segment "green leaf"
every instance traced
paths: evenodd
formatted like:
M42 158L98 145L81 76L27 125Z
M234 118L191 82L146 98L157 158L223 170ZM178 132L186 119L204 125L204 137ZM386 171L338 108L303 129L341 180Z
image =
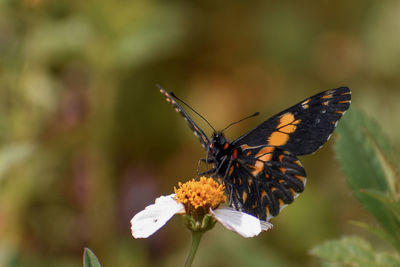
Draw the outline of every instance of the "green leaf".
M372 266L376 267L383 266L387 267L394 266L400 266L400 257L398 254L390 253L376 252L366 240L358 237L344 237L339 240L328 241L323 244L313 248L310 252L311 254L320 258L332 264L337 263L332 266L366 266L364 267Z
M372 191L392 201L396 201L395 176L396 171L392 167L393 153L389 142L386 136L382 133L377 125L353 107L344 117L341 121L337 131L339 137L335 147L337 157L347 177L347 181L355 196L361 201L365 208L371 212L377 219L385 230L396 238L392 239L391 244L400 250L400 223L397 216L393 213L393 209L388 205L384 204L380 198L377 198L377 194L371 194Z
M397 248L398 242L393 234L389 233L383 229L383 228L378 225L374 225L363 222L355 221L350 221L350 223L364 229L365 230L371 233L376 235L381 238L387 242L391 244L398 250L399 250L398 246Z
M385 177L385 173L383 169L377 152L369 136L377 137L376 140L380 140L384 147L387 147L385 139L386 139L379 131L377 125L370 121L359 111L353 108L346 113L336 130L339 136L339 137L335 147L338 159L342 166L345 172L349 177L348 181L352 189L356 189L357 191L361 188L370 189L374 189L381 192L387 192L389 189L389 184Z
M398 199L383 193L372 190L367 189L363 191L360 192L376 200L390 212L391 212L393 217L394 217L399 224L400 220L400 200ZM400 224L398 227L400 228Z
M85 248L84 251L83 263L84 267L101 267L101 265L98 259L94 253L88 248Z
M386 195L382 193L371 190L367 190L360 192L370 197L380 203L381 207L390 215L397 224L396 228L400 230L400 204L399 200L395 200L393 197ZM355 222L355 224L367 230L372 233L377 235L389 243L399 251L400 251L400 243L398 239L398 235L397 235L392 232L386 231L380 227L370 225L365 223L359 222Z

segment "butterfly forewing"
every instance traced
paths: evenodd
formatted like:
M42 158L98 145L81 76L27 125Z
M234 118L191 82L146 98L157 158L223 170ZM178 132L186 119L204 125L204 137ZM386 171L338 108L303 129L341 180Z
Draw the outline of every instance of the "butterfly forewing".
M328 139L333 131L337 122L344 113L349 107L351 99L351 91L346 87L339 87L341 88L329 90L315 95L302 101L295 105L277 114L264 122L248 133L234 141L233 144L238 145L246 144L251 146L262 144L279 147L296 155L303 155L312 153L322 146Z

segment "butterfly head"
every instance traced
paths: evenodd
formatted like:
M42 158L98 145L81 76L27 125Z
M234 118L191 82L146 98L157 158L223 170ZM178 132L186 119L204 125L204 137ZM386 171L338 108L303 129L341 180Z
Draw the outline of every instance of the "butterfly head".
M225 154L226 152L230 147L230 143L228 139L224 136L222 132L214 132L211 137L209 148L212 156L218 158Z

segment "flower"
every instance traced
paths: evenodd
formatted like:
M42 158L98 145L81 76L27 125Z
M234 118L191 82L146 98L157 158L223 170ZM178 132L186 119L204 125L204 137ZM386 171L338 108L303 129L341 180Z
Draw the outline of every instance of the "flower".
M179 188L174 188L175 193L170 195L160 197L156 199L154 204L148 206L133 217L131 221L131 231L134 238L147 238L163 226L176 214L180 214L184 216L186 225L191 231L199 231L204 232L211 229L218 220L225 228L247 238L257 236L261 231L266 231L272 228L272 224L268 222L260 220L253 216L243 212L238 211L229 207L223 207L219 205L227 201L224 192L224 185L219 184L212 178L201 177L198 181L194 180L178 184Z

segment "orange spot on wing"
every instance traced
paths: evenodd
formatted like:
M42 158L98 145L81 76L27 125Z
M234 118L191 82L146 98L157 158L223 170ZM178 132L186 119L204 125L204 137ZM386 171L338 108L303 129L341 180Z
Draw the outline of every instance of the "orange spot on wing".
M245 192L244 191L242 195L243 203L245 203L247 199L247 193Z
M280 207L286 204L284 202L282 199L278 199L279 205Z
M261 193L261 199L265 197L263 196L267 196L265 195L267 194L265 190L264 189Z
M272 156L272 151L273 153L274 149L273 147L267 147L264 147L258 151L258 152L255 156L257 159L255 164L250 167L254 169L251 173L255 176L262 172L264 168L264 163L271 160Z
M263 163L271 160L272 156L272 154L265 154L263 155L259 157L258 156L258 161L256 162L259 162L263 164ZM263 162L260 162L261 161Z
M291 113L289 112L284 114L280 117L280 121L278 127L279 128L288 124L292 123L295 119L294 115Z
M244 144L239 147L243 150L257 148L257 146L250 146L246 144Z
M290 125L287 125L279 129L280 131L288 134L292 133L296 130L297 126L292 124L288 124Z
M294 125L299 125L301 123L301 119L297 119L297 120L291 123Z
M282 173L285 173L286 172L286 168L282 167L279 168Z
M304 182L305 178L305 177L299 175L295 175L296 178L301 181Z
M239 147L243 150L250 148L251 147L246 144L244 144Z
M310 99L308 99L304 101L300 104L302 105L304 109L308 109L309 107L308 103L312 100Z
M255 166L251 164L247 164L247 168L248 167L252 169L253 169L257 168Z
M264 163L260 161L257 161L255 165L252 166L253 169L255 169L251 172L253 176L256 176L263 171L264 165Z
M251 151L248 151L246 154L246 156L250 156L251 155Z
M289 139L289 135L285 133L281 133L281 132L276 131L272 133L268 139L268 145L273 146L282 146L286 144Z
M289 188L290 193L291 191L292 196L295 196L297 193L293 190L295 189Z
M328 94L323 96L320 98L325 99L332 98L334 96L332 94Z
M258 157L268 155L271 157L272 157L272 153L274 150L274 148L272 147L267 146L265 147L264 147L258 151L258 153L254 156L258 158Z
M296 125L300 123L300 119L295 121L295 116L291 113L290 112L283 114L280 118L279 123L277 127L278 131L273 132L268 138L268 144L272 146L281 146L286 144L289 139L289 135L288 134L292 133L296 130L297 126Z
M234 166L231 166L228 173L229 177L231 175L234 169Z

